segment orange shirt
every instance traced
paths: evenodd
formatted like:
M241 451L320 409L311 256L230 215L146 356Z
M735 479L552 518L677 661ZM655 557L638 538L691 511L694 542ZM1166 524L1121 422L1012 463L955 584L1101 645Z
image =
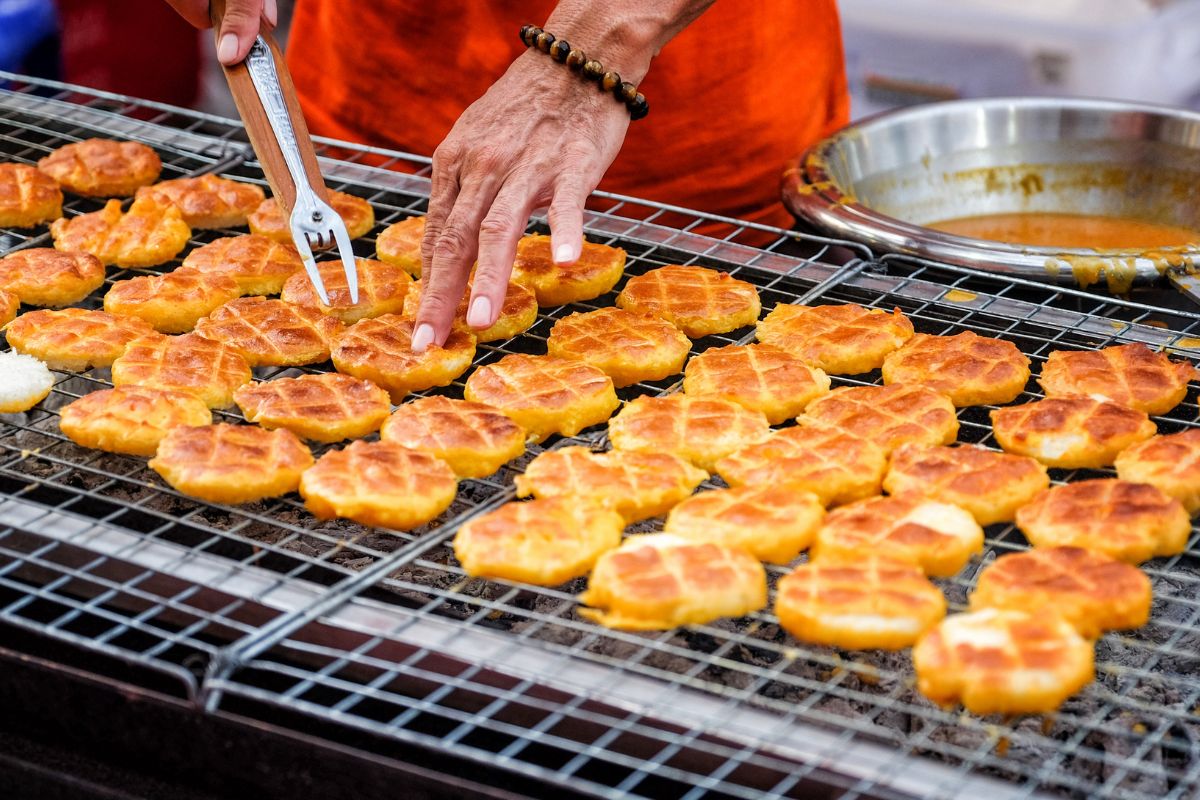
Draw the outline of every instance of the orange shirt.
M789 226L792 218L780 203L780 176L785 161L848 120L848 102L835 0L719 0L664 48L639 87L650 102L650 115L630 125L624 146L600 185L602 189L745 219ZM310 127L313 133L430 156L465 108L486 91L524 49L516 34L523 23L544 24L554 1L431 0L298 0L286 56Z

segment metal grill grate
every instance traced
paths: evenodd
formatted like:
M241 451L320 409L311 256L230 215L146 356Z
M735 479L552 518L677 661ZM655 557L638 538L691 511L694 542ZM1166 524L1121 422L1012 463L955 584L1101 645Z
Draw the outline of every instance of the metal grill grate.
M1097 646L1098 681L1049 719L982 719L936 709L915 693L907 654L842 653L799 644L781 632L772 614L655 634L613 633L579 619L574 598L582 582L554 589L466 578L451 556L448 544L461 522L510 498L512 477L541 447L488 481L465 481L455 506L429 529L404 534L375 532L347 522L317 523L292 498L232 508L198 503L169 490L139 460L81 450L59 435L54 408L108 383L103 370L62 377L49 400L29 415L0 417L0 619L168 675L210 712L277 719L283 712L372 735L382 753L395 741L456 752L461 757L597 795L663 797L954 796L1111 795L1135 798L1192 796L1200 785L1199 567L1195 534L1185 555L1149 563L1156 598L1151 624L1131 634L1107 635ZM927 334L971 330L1012 340L1039 365L1052 349L1140 341L1197 355L1200 316L909 259L882 258L855 246L607 195L596 195L586 224L590 238L626 248L631 275L671 262L724 268L759 286L765 310L798 298L900 308ZM262 182L235 126L225 120L56 84L27 82L0 97L0 158L31 161L64 142L101 134L152 143L164 158L164 178L210 170ZM424 210L426 160L328 142L323 168L332 186L370 199L381 226ZM611 304L611 295L588 304L549 310L519 339L479 347L478 364L511 352L541 352L552 322L571 311ZM985 408L963 409L961 439L993 446ZM1026 545L1010 525L989 528L987 559ZM1197 424L1196 390L1160 423L1164 433ZM961 607L981 563L942 584L953 607ZM45 241L2 231L0 252ZM543 444L601 443L603 429ZM695 350L750 338L741 332L698 341ZM622 390L622 397L671 389L666 381ZM67 214L94 210L95 202L71 199ZM354 244L360 257L374 254L370 235ZM837 384L878 382L872 374ZM203 232L195 245L228 232Z

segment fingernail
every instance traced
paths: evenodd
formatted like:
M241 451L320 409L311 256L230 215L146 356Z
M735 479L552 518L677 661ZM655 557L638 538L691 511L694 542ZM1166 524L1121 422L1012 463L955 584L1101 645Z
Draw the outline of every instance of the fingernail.
M553 261L558 264L565 264L575 261L578 257L575 253L575 248L569 244L561 244L556 248Z
M232 62L236 59L238 43L237 36L233 33L227 33L221 36L217 52L218 60L224 64L228 64Z
M413 352L419 353L423 353L433 341L434 337L434 330L432 326L426 323L422 323L416 327L411 342L411 348Z
M480 296L474 299L471 304L467 316L467 323L470 327L477 328L487 328L491 323L491 302L489 298Z
M269 24L273 27L277 26L278 20L277 0L264 0L263 15Z

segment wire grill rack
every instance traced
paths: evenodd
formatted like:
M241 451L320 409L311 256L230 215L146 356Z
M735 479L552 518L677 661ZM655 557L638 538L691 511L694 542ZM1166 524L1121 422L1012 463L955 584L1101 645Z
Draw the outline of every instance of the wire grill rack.
M935 708L915 692L908 654L850 653L799 644L783 633L770 612L660 634L605 631L577 616L575 597L583 582L552 589L466 577L448 546L460 523L512 498L512 476L539 451L568 444L603 445L603 428L545 442L490 479L464 482L455 505L429 528L402 534L313 519L293 497L232 508L201 503L174 493L137 459L79 449L58 433L56 409L80 395L110 385L104 370L61 375L50 398L29 414L0 416L0 623L68 642L142 682L190 701L204 713L254 718L299 728L320 722L334 741L355 733L361 746L389 754L400 743L596 797L1009 797L1050 796L1192 797L1200 790L1200 567L1196 531L1185 554L1146 565L1156 590L1152 622L1137 632L1107 635L1097 644L1097 682L1048 718L980 718ZM1200 355L1200 315L905 258L875 256L863 247L598 192L585 223L590 239L625 247L631 276L670 262L724 269L758 285L765 311L782 302L851 302L904 311L922 333L946 334L968 329L1013 341L1039 365L1052 350L1139 341L1192 356ZM134 139L153 145L164 159L164 178L212 172L263 182L239 126L231 121L143 101L1 73L11 86L0 94L0 159L31 162L63 143L97 135ZM381 227L426 208L428 160L397 153L323 141L322 167L331 186L369 199ZM553 321L576 310L612 304L612 295L587 304L544 310L533 328L517 339L480 346L477 364L512 352L541 352ZM953 608L962 608L979 569L997 555L1027 546L1011 525L990 526L985 557L942 585ZM961 410L961 440L995 447L985 408ZM1199 411L1194 388L1180 407L1156 421L1164 433L1196 425ZM42 230L0 232L0 253L48 242ZM745 330L697 341L694 350L751 339ZM623 398L674 389L670 380L621 390ZM66 214L90 212L98 203L70 197ZM355 242L358 256L374 254L372 235ZM841 385L879 382L872 374L834 381ZM198 233L196 245L230 232ZM1090 475L1053 471L1057 481ZM460 382L439 392L461 396ZM290 371L256 370L259 379ZM1039 397L1033 382L1021 401Z

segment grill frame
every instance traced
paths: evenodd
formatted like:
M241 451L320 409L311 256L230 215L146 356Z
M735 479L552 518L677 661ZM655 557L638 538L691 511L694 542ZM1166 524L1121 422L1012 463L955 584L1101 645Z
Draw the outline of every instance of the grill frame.
M162 675L172 693L208 714L269 717L283 709L389 740L454 752L464 760L610 797L678 789L678 796L791 796L819 785L844 796L1018 796L1105 791L1126 797L1161 796L1121 789L1124 777L1150 774L1144 754L1172 749L1184 756L1166 796L1184 796L1200 784L1200 747L1184 722L1192 713L1140 704L1110 690L1099 720L1086 720L1061 742L1017 724L958 716L912 700L903 669L758 633L773 624L770 613L756 614L748 630L729 622L646 636L603 631L573 616L572 594L492 581L464 581L445 553L457 525L511 497L511 470L463 489L471 497L433 527L383 542L349 523L281 522L277 515L297 512L295 499L232 511L180 498L145 473L144 461L79 451L43 428L49 415L21 422L0 421L0 621ZM956 332L966 326L1014 339L1038 361L1054 345L1139 341L1199 353L1200 315L912 259L874 255L863 247L598 192L585 221L589 236L630 250L630 275L663 263L694 263L726 269L759 284L765 311L780 301L847 301L902 308L924 333ZM0 73L0 80L24 81L24 91L0 94L0 152L24 160L38 151L9 150L29 137L109 135L148 141L165 156L164 178L213 170L263 182L233 121L90 90ZM366 196L377 209L377 227L424 208L429 160L322 139L322 167L332 187ZM1150 563L1155 587L1182 580L1182 588L1155 601L1188 609L1186 621L1166 627L1162 644L1144 648L1150 667L1111 673L1138 686L1163 659L1190 658L1178 645L1200 632L1200 604L1176 596L1200 581L1186 570L1199 553L1195 529L1186 555ZM542 313L531 333L513 342L481 347L477 363L538 347L553 321L572 310L606 304L610 298ZM992 774L1007 767L995 751L1004 739L1010 748L1045 746L1047 757L1035 770L1013 769L998 783ZM1109 716L1129 712L1160 719L1139 738L1114 730ZM1059 768L1078 758L1112 769L1102 782L1084 783ZM105 385L102 374L60 380L54 394L61 400ZM1085 739L1101 732L1133 745L1122 759L1094 753ZM963 439L992 444L978 408L962 411ZM988 530L989 554L1025 546L1009 525ZM820 707L828 700L868 703L874 708L863 722ZM931 724L919 734L889 733L870 720L906 718ZM958 606L982 561L943 585ZM1194 427L1198 409L1194 387L1169 422ZM951 727L980 739L975 749L944 745L936 737ZM603 446L603 429L545 443ZM1189 710L1200 703L1200 681L1179 678ZM44 241L1 233L0 252ZM622 398L675 388L666 381L621 391ZM250 534L268 523L286 532L272 544ZM772 666L746 665L741 650L768 652ZM779 686L808 694L799 702L763 695ZM290 548L311 540L333 549L298 555ZM586 649L596 642L631 653L623 658ZM695 349L752 338L707 337ZM113 487L150 494L114 502ZM67 213L93 209L95 203L70 198ZM874 376L835 380L839 386L878 382ZM548 754L561 750L572 757L555 769ZM580 635L567 646L537 636ZM881 695L868 681L881 679L893 687ZM748 681L734 688L705 674ZM799 664L830 675L789 673ZM369 237L356 243L356 253L369 256ZM512 737L506 749L489 750L497 738ZM385 720L375 718L388 706L402 710ZM110 281L144 270L113 270ZM341 705L324 699L349 692ZM1174 331L1145 325L1164 320ZM523 727L507 717L537 720Z

